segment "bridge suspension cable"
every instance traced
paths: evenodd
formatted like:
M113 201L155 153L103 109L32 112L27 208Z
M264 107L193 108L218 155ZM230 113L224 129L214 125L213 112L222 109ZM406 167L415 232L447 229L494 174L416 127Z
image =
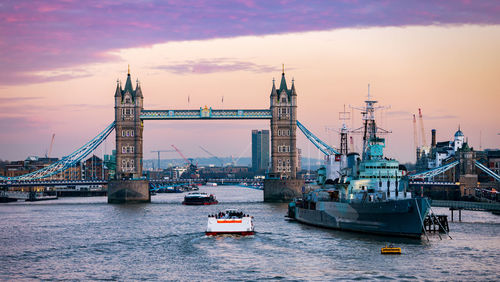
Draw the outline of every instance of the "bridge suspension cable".
M408 176L409 179L426 178L430 178L439 174L443 173L459 164L458 160L455 161L450 163L436 168L430 169L430 170L419 173L413 174Z
M484 165L480 163L477 161L474 162L474 163L476 166L477 167L486 173L490 176L494 178L495 180L500 182L500 175L497 174Z
M339 152L324 142L316 136L310 131L301 123L297 120L297 126L310 141L324 154L326 155L330 155L339 154Z
M8 177L0 176L0 180L33 180L45 178L51 176L67 169L74 165L90 154L93 151L105 140L115 127L115 122L113 122L95 137L77 150L67 156L62 157L60 160L48 166L33 172L23 175L15 177Z

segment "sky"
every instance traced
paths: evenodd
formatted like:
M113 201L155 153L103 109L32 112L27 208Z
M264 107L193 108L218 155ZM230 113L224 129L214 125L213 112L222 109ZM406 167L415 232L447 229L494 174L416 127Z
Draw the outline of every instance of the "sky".
M145 109L197 109L206 105L215 108L265 109L269 107L269 97L273 78L280 79L282 63L289 84L294 78L298 97L298 119L321 138L337 147L339 138L334 129L340 128L339 113L345 108L352 112L349 127L360 127L360 113L349 106L361 106L366 98L369 83L372 96L384 107L377 116L380 127L393 131L387 137L387 155L405 162L414 160L414 139L412 117L421 107L426 142L430 144L430 129L436 129L438 141L450 140L459 126L475 149L500 148L499 104L500 96L500 1L281 1L82 1L62 0L57 1L1 1L0 9L0 159L20 160L32 155L44 156L48 151L52 134L56 136L51 156L58 157L70 154L104 129L114 118L113 97L117 79L125 81L129 64L133 80L139 79L143 92ZM250 156L251 129L269 129L269 121L146 121L144 129L144 158L156 158L155 150L168 150L174 144L190 157L209 157L199 146L219 156ZM298 146L306 157L321 157L320 153L299 133ZM112 137L96 153L109 153L115 144ZM165 158L178 158L174 153L165 153ZM358 150L360 136L354 136Z

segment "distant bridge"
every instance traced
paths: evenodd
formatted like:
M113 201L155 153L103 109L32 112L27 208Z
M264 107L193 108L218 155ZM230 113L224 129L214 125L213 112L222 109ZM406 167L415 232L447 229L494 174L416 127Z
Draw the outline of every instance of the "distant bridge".
M148 181L151 183L170 183L174 184L175 183L203 183L208 182L220 184L238 184L243 182L252 184L263 183L263 179L244 179L240 178L222 179L216 178L218 179L212 178L198 178L196 179L152 179Z
M6 181L0 182L0 187L25 187L46 186L60 186L93 185L103 185L109 182L106 180L102 180L99 179L95 180L42 180L20 181Z
M95 179L97 180L43 180L21 181L8 181L0 182L0 187L19 187L54 186L66 186L89 185L103 185L108 184L107 180ZM200 183L209 182L220 184L236 184L244 182L250 184L262 184L264 180L260 179L244 179L240 178L222 179L208 178L210 179L202 178L196 179L153 179L149 180L150 183L154 183L177 184Z
M460 184L453 182L446 182L428 181L410 181L409 184L412 185L431 185L448 186L455 186Z

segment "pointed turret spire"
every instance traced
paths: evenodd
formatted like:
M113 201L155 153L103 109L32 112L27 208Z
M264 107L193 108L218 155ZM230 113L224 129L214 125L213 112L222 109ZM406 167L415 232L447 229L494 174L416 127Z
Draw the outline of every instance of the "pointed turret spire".
M115 97L121 97L121 91L120 82L118 78L117 80L117 84L115 92Z
M283 63L282 70L282 75L279 91L280 92L284 90L287 91L288 89L286 83L285 75L284 70L284 65Z
M142 97L142 91L140 86L140 82L137 78L136 83L135 96L138 97Z
M275 80L273 77L273 83L271 92L270 96L273 97L277 96L277 93L275 85Z
M127 78L124 90L124 92L128 92L127 91L133 95L134 95L133 87L132 85L130 71L130 64L128 67L128 71Z

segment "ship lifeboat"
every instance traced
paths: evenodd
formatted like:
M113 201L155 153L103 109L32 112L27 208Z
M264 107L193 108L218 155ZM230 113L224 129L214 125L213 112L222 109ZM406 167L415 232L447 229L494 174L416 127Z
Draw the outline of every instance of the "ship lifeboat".
M235 209L229 209L213 215L209 215L207 224L206 235L211 236L224 234L247 235L254 235L254 230L253 217L243 213L242 211Z

